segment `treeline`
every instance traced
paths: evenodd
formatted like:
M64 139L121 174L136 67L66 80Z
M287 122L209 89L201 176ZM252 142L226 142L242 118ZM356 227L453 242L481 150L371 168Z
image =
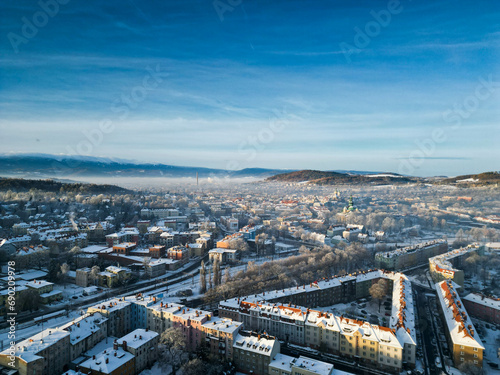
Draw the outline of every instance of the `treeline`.
M239 271L234 276L230 276L230 270L226 268L224 278L225 283L208 290L205 294L205 303L210 304L226 299L296 286L303 285L335 275L346 274L361 269L367 269L372 263L372 256L360 243L354 243L342 249L333 249L326 246L321 248L315 248L309 251L301 247L301 254L299 255L272 262L267 262L261 265L257 265L253 262L249 262L246 271Z
M492 172L486 172L478 174L466 175L459 176L442 180L437 183L442 184L448 184L452 183L459 184L466 184L470 186L482 186L496 184L500 183L500 173L496 171Z
M9 190L17 192L25 192L33 189L45 192L62 193L100 194L124 194L131 193L131 191L114 185L107 185L80 183L65 183L59 182L49 179L32 180L16 178L0 178L0 191L7 191Z

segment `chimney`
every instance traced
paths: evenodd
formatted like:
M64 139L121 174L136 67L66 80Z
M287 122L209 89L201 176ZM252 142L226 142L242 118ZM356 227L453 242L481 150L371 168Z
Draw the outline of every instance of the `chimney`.
M109 358L106 358L106 359L105 363L108 364L109 364Z
M127 342L125 341L124 340L122 346L124 351L127 351Z

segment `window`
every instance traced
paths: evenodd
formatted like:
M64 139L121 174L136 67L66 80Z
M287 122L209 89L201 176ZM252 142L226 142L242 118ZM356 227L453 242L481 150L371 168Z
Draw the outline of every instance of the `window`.
M473 348L473 351L477 352L478 350L478 348Z

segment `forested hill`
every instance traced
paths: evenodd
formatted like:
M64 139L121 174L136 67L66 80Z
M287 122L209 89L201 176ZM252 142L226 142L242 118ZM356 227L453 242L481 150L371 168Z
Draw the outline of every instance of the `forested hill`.
M421 179L413 177L408 177L390 173L364 175L350 174L334 172L311 170L303 170L295 172L276 175L272 177L267 178L266 181L271 182L279 182L290 183L307 182L312 184L321 185L346 184L397 184L413 182L419 182Z
M0 191L7 191L9 190L17 192L24 192L33 189L39 190L45 192L54 192L69 193L69 192L85 194L125 194L132 193L132 191L113 185L85 184L87 183L63 183L48 179L40 180L33 180L14 178L0 178Z
M492 172L486 172L478 174L463 175L455 177L450 178L446 178L438 182L441 184L452 184L472 186L480 186L495 185L500 184L500 172L496 171Z

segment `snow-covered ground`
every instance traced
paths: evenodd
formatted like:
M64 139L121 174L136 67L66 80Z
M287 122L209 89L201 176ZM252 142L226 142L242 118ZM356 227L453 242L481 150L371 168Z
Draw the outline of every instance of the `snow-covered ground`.
M486 374L499 374L500 370L496 369L492 369L488 364L488 362L495 363L500 366L500 360L498 357L498 352L500 348L499 339L500 341L500 330L496 329L493 325L477 319L472 318L473 323L476 328L480 330L480 336L483 344L485 348L483 355L483 365ZM488 326L487 328L486 323Z
M375 322L375 315L378 322L377 324L385 326L389 320L391 309L385 309L384 301L391 301L388 296L381 304L379 314L379 304L377 300L372 299L368 301L365 299L361 299L356 302L335 304L331 306L315 308L319 311L334 313L336 315L351 316L361 320L370 321L371 316L374 316L371 320Z

